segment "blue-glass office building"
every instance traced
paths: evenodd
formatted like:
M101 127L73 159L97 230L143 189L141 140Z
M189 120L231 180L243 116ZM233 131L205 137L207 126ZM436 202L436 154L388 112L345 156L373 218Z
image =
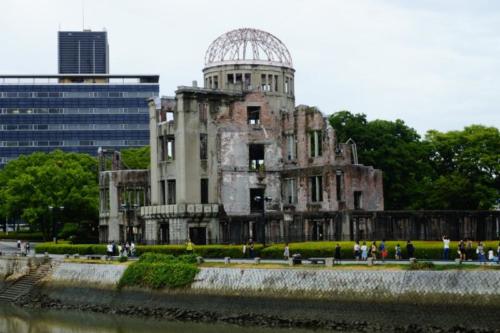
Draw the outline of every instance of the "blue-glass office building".
M82 31L62 31L58 32L58 64L59 74L109 74L109 49L106 31L100 32L96 32L88 30Z
M0 75L0 169L9 161L23 154L30 154L37 151L49 152L55 149L96 155L98 148L120 149L130 147L139 147L149 144L149 130L148 99L159 95L159 75L20 75Z

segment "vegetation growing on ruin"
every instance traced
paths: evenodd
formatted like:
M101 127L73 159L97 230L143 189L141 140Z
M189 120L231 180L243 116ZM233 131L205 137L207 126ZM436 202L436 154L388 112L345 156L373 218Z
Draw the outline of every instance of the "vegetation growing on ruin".
M196 257L193 255L188 255L178 256L144 253L139 260L129 265L122 276L117 287L122 288L128 286L134 286L155 289L184 287L192 283L198 271L196 263Z

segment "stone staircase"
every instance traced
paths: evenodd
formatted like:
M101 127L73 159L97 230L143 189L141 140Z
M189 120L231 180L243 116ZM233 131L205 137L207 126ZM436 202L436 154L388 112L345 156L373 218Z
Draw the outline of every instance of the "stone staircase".
M29 273L25 275L16 281L6 286L4 289L0 290L0 302L4 301L10 302L14 302L19 298L28 294L38 282L48 274L49 274L53 267L52 262L48 262L36 267L30 268Z

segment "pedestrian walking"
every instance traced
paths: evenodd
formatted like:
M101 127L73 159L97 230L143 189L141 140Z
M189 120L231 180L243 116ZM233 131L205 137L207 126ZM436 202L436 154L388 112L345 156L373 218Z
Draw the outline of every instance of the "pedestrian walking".
M373 241L371 247L371 253L370 253L372 258L374 259L372 260L377 260L377 246L376 241Z
M285 260L288 260L290 256L290 252L288 243L286 243L285 246L283 255Z
M188 254L193 254L194 250L194 244L189 238L186 243L186 250Z
M488 261L491 262L495 261L495 257L493 249L490 247L488 250L488 254L487 252L488 257Z
M482 242L478 242L478 245L476 249L476 253L478 257L478 259L480 263L481 264L485 263L485 255L484 246Z
M108 257L114 256L113 255L113 245L112 243L108 243L106 247L106 253Z
M470 261L473 260L473 244L471 239L467 239L466 244L466 260Z
M385 240L382 240L382 241L379 246L379 250L381 255L382 261L385 262L385 260L388 254L388 252L385 245Z
M367 247L366 242L363 242L362 246L361 247L361 257L362 261L366 261L367 260L368 252L368 251Z
M464 241L462 240L460 240L458 247L458 251L459 258L461 261L465 261L466 259L466 245Z
M133 242L131 242L130 247L130 252L132 257L136 256L135 255L136 250L135 243Z
M447 261L448 259L449 261L449 254L450 244L450 240L445 234L442 238L443 242L443 259Z
M361 248L359 244L359 241L356 241L354 247L354 257L356 261L358 261L360 260L361 252Z
M500 264L500 244L499 242L497 249L497 264Z
M336 263L340 263L341 259L341 247L339 243L337 243L335 250L334 256L335 262Z
M247 247L247 243L244 243L242 249L242 253L244 259L246 257Z
M30 252L31 246L29 241L27 241L26 244L26 251L28 255Z
M17 246L18 250L21 250L21 240L17 240Z
M250 258L252 258L253 259L255 255L254 252L254 244L252 240L249 246L249 254Z
M406 247L408 258L409 259L413 258L415 257L414 252L415 252L415 248L411 240L408 240L407 243Z
M400 244L397 244L395 247L395 259L397 260L401 260L402 258L402 253L401 249Z

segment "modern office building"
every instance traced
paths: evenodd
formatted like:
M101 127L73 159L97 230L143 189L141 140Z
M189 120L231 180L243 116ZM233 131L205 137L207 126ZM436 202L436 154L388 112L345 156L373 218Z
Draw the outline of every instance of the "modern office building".
M0 75L0 169L11 159L38 151L48 152L57 149L96 155L99 147L114 149L143 146L149 144L149 126L148 99L159 95L159 75L93 75L73 74L71 75Z
M96 32L88 30L82 31L62 31L58 32L58 66L59 74L109 74L109 49L106 31Z

